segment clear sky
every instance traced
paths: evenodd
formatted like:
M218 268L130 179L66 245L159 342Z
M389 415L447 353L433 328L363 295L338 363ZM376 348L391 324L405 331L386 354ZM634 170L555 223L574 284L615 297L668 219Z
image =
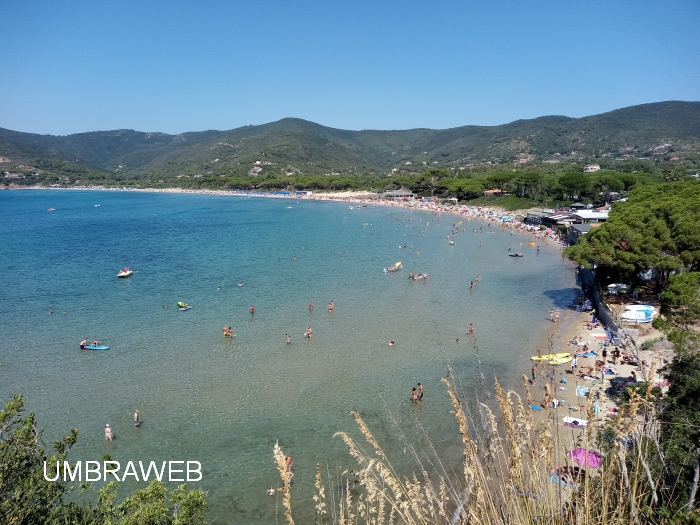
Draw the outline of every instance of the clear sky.
M175 0L59 1L5 0L0 3L0 127L29 132L59 134L126 128L174 133L260 124L286 117L297 117L342 129L446 128L470 124L492 125L552 114L580 117L638 104L668 100L700 100L700 0L587 0L335 1L185 1Z

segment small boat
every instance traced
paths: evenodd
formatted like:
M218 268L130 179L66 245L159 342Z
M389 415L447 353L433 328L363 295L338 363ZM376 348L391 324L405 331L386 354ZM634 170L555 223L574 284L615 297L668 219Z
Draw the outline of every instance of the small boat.
M624 309L628 311L639 312L655 312L654 307L650 305L626 305Z
M180 310L183 311L188 310L192 308L192 306L186 303L182 302L177 302L177 304Z
M402 269L402 264L400 260L393 265L389 266L386 270L391 272L395 272L398 270Z
M100 204L95 204L94 207L100 207Z
M449 241L449 243L452 247L453 246L456 244L455 241L451 241L453 240Z
M109 350L109 346L101 345L96 345L98 346L92 345L86 345L84 348L87 350Z
M523 254L518 252L513 253L512 251L511 253L507 254L511 257L523 257Z
M531 360L535 361L544 360L549 360L563 358L567 357L571 355L569 352L565 352L561 353L550 354L535 356L531 357Z
M48 210L46 211L53 212L51 211L56 211L55 208L48 208Z
M119 278L125 278L130 277L133 273L132 269L131 271L128 267L123 269L117 274L118 279Z
M628 322L645 323L651 322L653 319L654 311L626 311L619 316L624 321Z

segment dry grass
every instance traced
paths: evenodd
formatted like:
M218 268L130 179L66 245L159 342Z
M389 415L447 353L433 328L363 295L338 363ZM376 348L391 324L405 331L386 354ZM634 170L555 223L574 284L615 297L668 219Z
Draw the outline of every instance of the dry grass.
M494 385L497 410L479 402L480 422L473 421L450 381L443 378L463 444L462 465L458 475L442 466L440 459L431 460L432 470L423 465L419 454L408 445L416 461L416 473L402 475L397 472L359 414L352 412L361 435L372 448L365 452L347 432L337 432L360 467L353 474L359 485L359 490L351 491L348 477L340 482L343 494L337 505L337 513L327 519L325 509L325 491L319 466L316 473L316 523L336 523L340 525L383 525L482 524L527 525L542 523L554 525L615 525L648 523L648 513L658 502L658 486L650 466L657 459L658 447L654 445L658 428L652 406L651 387L643 398L630 392L630 402L607 426L608 439L602 439L595 425L591 424L575 438L552 418L532 419L531 394L525 377L526 405L515 391L505 391L495 379ZM566 484L552 474L556 467L575 467L567 453L577 447L601 452L603 460L599 469L586 468L586 476ZM285 488L283 502L288 523L293 524L283 453L276 445L275 457ZM595 421L594 400L590 398L587 408L589 423ZM484 428L476 435L470 432L470 428Z

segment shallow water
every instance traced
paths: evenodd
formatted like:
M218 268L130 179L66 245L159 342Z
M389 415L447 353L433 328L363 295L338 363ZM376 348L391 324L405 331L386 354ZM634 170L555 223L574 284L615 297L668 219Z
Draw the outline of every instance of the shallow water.
M483 395L481 373L489 385L495 373L506 383L515 383L552 307L565 308L575 292L574 275L556 247L519 247L527 238L503 232L486 233L489 223L464 222L454 247L445 239L457 217L381 207L354 209L335 203L219 196L113 192L0 191L0 262L6 273L0 292L0 396L23 393L29 409L36 413L48 444L77 426L80 438L71 453L72 460L100 460L107 453L117 460L197 460L203 464L203 480L196 485L208 491L209 517L219 523L271 523L275 518L275 499L266 496L267 485L280 483L271 454L276 441L295 458L293 492L296 518L308 518L317 462L334 472L356 467L335 431L357 432L349 410L358 410L403 473L410 473L414 464L398 434L399 427L408 442L424 448L421 426L444 455L459 455L457 429L441 379L450 365L468 395ZM108 352L79 351L77 344L84 336L111 346ZM425 384L426 398L416 406L410 403L410 390L418 382ZM428 272L428 282L408 282L408 271ZM480 365L466 331L470 321L474 325ZM116 279L116 272L127 265L136 271L130 279ZM110 423L117 438L109 444L102 435L105 423ZM405 270L387 274L381 270L400 259ZM234 326L234 342L221 336L223 324ZM139 408L143 424L139 430L131 424L133 410ZM508 258L507 246L525 251L525 258ZM176 301L192 303L191 311L178 311ZM309 324L314 330L311 342L301 336ZM483 279L473 290L468 286L478 273ZM472 234L472 227L484 225L484 234ZM325 306L333 299L336 310L330 315ZM121 497L135 485L124 482ZM97 484L85 494L94 501Z

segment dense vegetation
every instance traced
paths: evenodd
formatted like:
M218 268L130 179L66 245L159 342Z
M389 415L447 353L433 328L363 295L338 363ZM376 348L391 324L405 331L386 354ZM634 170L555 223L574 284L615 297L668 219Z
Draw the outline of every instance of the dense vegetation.
M227 131L211 131L173 135L124 130L84 133L66 136L39 135L0 129L0 155L12 160L2 164L4 171L24 173L28 178L11 180L18 184L97 184L139 187L176 187L218 189L368 189L382 190L406 186L422 194L472 199L485 189L502 188L532 202L548 203L586 197L593 201L608 200L611 193L665 178L679 180L700 170L700 103L669 102L631 107L585 118L549 117L518 121L500 126L468 126L444 130L417 129L400 131L349 131L330 128L299 119L287 119L259 126L247 126ZM593 162L608 170L606 179L600 173L583 176L584 165Z

